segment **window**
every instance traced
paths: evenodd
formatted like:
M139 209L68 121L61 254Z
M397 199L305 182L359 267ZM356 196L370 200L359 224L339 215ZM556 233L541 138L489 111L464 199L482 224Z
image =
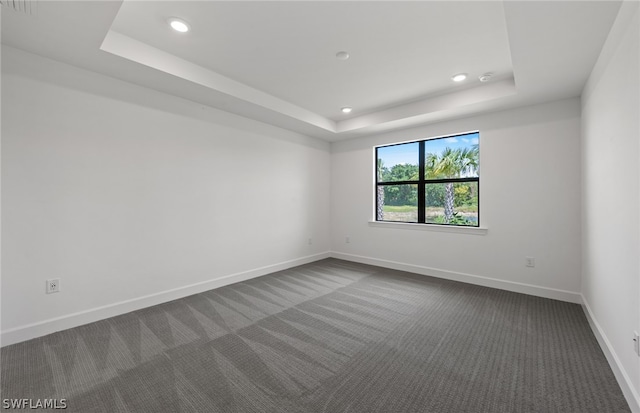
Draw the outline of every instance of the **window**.
M470 133L376 147L376 221L386 221L479 227L479 132Z

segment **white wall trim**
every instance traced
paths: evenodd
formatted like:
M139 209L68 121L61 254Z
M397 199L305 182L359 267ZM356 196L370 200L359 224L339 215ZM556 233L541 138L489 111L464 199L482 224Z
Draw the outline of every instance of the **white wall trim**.
M415 223L380 221L369 221L368 224L371 227L375 227L391 229L406 229L410 230L433 231L437 232L460 233L476 235L486 235L489 229L485 227L460 226L446 225Z
M159 304L235 283L327 258L331 256L330 252L324 252L262 267L188 285L169 290L86 310L42 321L2 331L0 342L5 346L17 343L67 329Z
M584 295L580 294L582 299L582 304L586 317L597 340L608 362L627 401L632 412L640 413L640 396L634 387L628 375L609 340L600 326Z
M450 280L462 282L520 293L563 301L579 304L581 304L582 297L580 293L522 283L491 278L477 275L458 272L405 263L337 252L333 251L331 257L339 259L367 264L425 275Z

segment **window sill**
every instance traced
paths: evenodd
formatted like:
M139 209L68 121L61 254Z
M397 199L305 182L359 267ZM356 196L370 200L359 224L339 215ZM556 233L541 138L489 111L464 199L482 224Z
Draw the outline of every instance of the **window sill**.
M479 235L486 235L488 231L488 228L478 227L473 227L451 226L432 224L405 223L401 222L375 221L369 221L369 226L373 227L414 230L419 230L437 232L457 233Z

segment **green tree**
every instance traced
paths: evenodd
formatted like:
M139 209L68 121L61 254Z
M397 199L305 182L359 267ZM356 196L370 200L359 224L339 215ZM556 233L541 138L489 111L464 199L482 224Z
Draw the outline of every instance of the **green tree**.
M418 165L408 164L396 164L389 170L385 177L385 181L402 181L417 180L419 174L418 169Z
M426 164L425 174L427 179L458 178L471 174L475 174L478 170L479 166L479 149L477 144L471 147L465 148L452 149L448 147L443 150L441 154L428 153L425 160ZM450 223L454 216L454 202L455 196L453 183L445 183L444 216L445 223Z
M426 186L425 194L426 198L426 207L436 207L440 206L444 204L445 194L444 184L430 184Z
M377 186L377 220L383 220L384 214L384 186ZM384 163L382 159L378 158L377 161L377 178L378 182L383 182L383 176L387 170L384 166Z
M417 189L415 185L390 185L384 187L385 194L384 195L386 204L395 206L412 205L417 205ZM392 168L387 170L384 174L384 181L388 182L413 181L417 180L419 174L417 165L407 164L395 164Z

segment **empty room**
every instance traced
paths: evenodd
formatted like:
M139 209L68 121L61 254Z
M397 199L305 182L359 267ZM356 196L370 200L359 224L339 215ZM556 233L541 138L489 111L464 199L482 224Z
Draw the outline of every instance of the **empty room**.
M640 412L640 5L637 1L79 1L1 0L1 162L0 401L3 410L95 412L377 412L383 413Z

